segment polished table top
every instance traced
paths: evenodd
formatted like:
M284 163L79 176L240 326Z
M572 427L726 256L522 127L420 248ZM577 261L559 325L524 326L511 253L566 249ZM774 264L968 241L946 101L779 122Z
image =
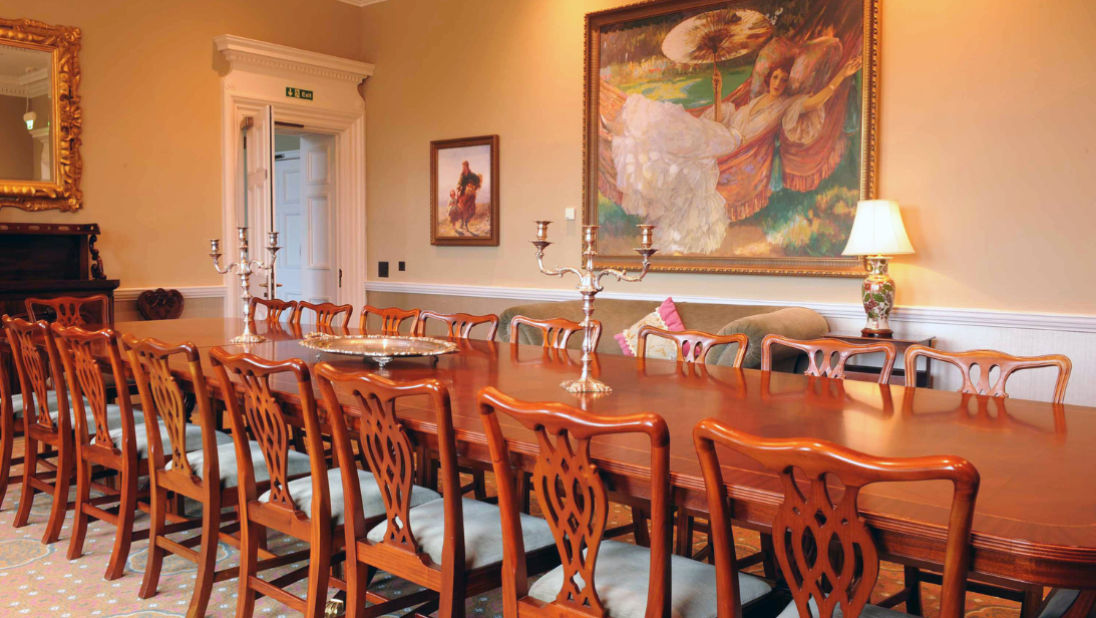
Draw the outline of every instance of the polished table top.
M487 384L521 400L565 402L605 416L651 410L666 417L671 429L671 472L678 499L694 507L704 508L703 481L690 433L702 418L715 417L738 429L766 437L810 437L824 439L877 456L959 455L974 463L982 477L974 524L975 570L1017 578L1016 570L1035 569L1031 582L1072 586L1096 582L1096 478L1093 452L1096 444L1096 408L1012 399L995 399L949 392L711 366L694 368L656 359L641 363L631 356L601 355L597 375L614 389L611 394L581 397L565 392L558 383L579 373L578 351L555 352L538 347L468 341L458 353L438 358L396 359L379 373L397 381L434 377L449 386L458 441L472 450L485 442L474 396ZM307 324L299 331L258 329L271 340L243 347L225 344L242 330L242 320L217 318L115 324L116 331L173 342L191 341L204 349L216 345L273 359L300 358L311 364L326 361L341 368L378 370L372 361L320 353L300 345L297 340L312 329ZM872 485L864 490L860 505L876 529L915 536L939 537L951 502L950 484L935 482ZM776 504L781 491L776 479L753 462L724 453L725 478L737 503ZM643 439L617 436L595 442L593 456L606 474L646 479L650 449ZM503 428L516 451L536 449L531 433L512 422ZM411 405L402 412L413 430L430 431L433 411ZM1024 556L1055 563L1071 563L1078 571L1052 577L1024 562ZM295 383L284 379L273 386L294 401ZM1009 570L999 564L1004 558L1025 566ZM754 523L764 525L764 508ZM754 519L743 506L744 519Z

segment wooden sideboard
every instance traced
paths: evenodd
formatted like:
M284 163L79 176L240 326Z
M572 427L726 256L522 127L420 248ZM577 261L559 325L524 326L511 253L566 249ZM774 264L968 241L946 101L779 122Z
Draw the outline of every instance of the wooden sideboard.
M63 296L89 296L103 293L109 298L108 315L113 322L113 295L120 282L116 279L107 279L95 243L100 232L99 224L66 224L0 223L0 315L25 316L25 298L49 298ZM15 380L14 367L4 365L10 379ZM9 362L6 354L0 354L0 362ZM0 346L6 352L6 346Z

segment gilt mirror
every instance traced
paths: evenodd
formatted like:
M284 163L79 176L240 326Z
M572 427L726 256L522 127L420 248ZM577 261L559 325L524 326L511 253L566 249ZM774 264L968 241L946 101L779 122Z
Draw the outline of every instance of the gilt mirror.
M82 206L80 142L81 118L78 89L80 77L77 55L81 34L78 28L55 26L29 20L0 19L0 144L0 207L10 206L30 211L54 209L73 212Z

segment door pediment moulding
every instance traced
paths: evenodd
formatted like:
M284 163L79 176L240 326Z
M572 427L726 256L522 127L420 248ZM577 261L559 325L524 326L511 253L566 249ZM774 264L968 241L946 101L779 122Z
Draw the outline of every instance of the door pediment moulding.
M218 50L229 64L231 70L260 68L288 74L305 75L350 82L356 85L373 74L374 70L373 64L338 57L227 34L213 38Z

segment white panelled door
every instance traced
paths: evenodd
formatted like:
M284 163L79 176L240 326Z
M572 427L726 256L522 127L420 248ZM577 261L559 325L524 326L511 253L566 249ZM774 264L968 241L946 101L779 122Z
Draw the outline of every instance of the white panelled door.
M304 300L301 274L304 251L303 223L301 199L301 171L299 151L286 151L275 156L275 230L279 232L279 239L283 249L278 253L277 274L278 292L274 295L281 300Z
M302 215L305 219L305 233L302 285L303 298L311 302L336 302L338 298L338 276L337 249L333 225L335 216L335 144L333 136L321 135L302 135L300 153Z

